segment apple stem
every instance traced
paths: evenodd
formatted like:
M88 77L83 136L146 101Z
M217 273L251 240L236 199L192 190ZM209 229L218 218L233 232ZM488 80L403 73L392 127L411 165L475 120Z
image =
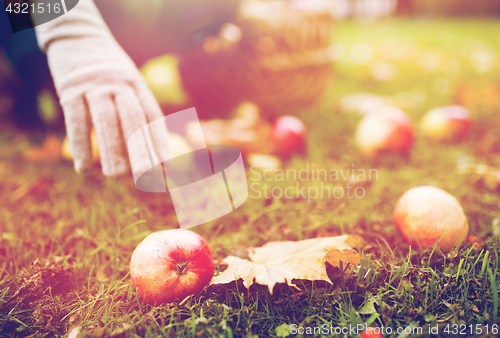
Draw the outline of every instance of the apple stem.
M188 263L187 262L183 263L177 264L177 271L178 275L181 275L186 273L187 271Z

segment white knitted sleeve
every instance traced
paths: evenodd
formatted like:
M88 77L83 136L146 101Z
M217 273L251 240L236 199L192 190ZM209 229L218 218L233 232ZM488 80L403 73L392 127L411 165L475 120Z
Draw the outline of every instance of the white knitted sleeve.
M60 39L64 39L86 37L95 37L110 36L111 34L100 13L92 0L80 0L74 8L57 18L46 23L38 25L36 16L33 17L39 47L45 52L52 42ZM60 0L64 3L65 0Z

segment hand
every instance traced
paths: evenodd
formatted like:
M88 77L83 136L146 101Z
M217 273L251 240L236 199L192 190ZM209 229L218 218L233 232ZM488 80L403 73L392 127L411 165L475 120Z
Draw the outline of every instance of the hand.
M76 172L81 172L90 167L92 163L90 132L92 123L96 133L101 157L102 171L104 175L114 177L125 173L130 169L125 145L132 133L151 122L163 117L163 113L134 63L116 42L109 31L92 1L82 0L73 10L58 18L36 28L39 45L47 51L48 62L63 109L70 148L73 154ZM134 164L134 170L142 170L151 168L151 160L155 163L169 157L166 125L163 127L151 129L150 136L155 149L150 149L151 159L143 152L134 153L130 159Z

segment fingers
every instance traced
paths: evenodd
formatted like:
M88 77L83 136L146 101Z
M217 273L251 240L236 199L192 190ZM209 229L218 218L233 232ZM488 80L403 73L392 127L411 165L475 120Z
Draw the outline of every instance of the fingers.
M169 161L172 157L169 146L168 137L168 132L166 123L166 119L155 98L146 84L140 81L136 86L137 95L148 120L149 123L147 128L145 128L146 136L148 143L154 145L154 149L152 149L154 164L156 164Z
M151 122L160 118L165 117L159 105L158 104L156 99L147 85L141 77L140 81L137 81L135 85L136 92L148 119Z
M137 95L133 89L129 87L123 87L115 95L115 102L119 117L123 133L124 142L128 145L128 151L135 182L141 174L152 168L154 162L158 163L158 159L150 145L152 143L145 143L144 135L142 131L142 127L146 126L148 122L145 114Z
M63 106L67 120L67 127L70 144L75 155L75 169L80 172L91 165L91 151L89 135L89 125L87 119L87 108L90 114L95 130L101 156L102 171L105 176L115 177L127 173L129 166L129 159L135 179L138 173L143 173L159 163L165 162L171 159L168 141L168 133L165 118L154 97L148 88L139 84L135 89L128 85L110 86L102 86L86 94L84 98L73 101ZM124 145L128 144L128 156Z
M107 176L114 177L124 174L128 171L128 162L123 142L123 137L120 128L120 123L116 106L113 98L116 88L106 87L101 87L100 89L89 93L86 96L90 113L96 134L100 149L102 170L103 174Z
M87 114L87 108L85 100L82 96L62 104L65 117L65 121L68 139L69 144L74 161L75 170L80 173L89 168L92 164L92 157L90 135L90 127Z

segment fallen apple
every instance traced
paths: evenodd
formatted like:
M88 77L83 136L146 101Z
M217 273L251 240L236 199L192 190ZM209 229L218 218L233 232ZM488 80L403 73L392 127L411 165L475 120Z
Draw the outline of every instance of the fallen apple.
M149 304L159 304L184 299L186 296L200 292L213 276L214 268L212 257L209 247L203 238L190 230L180 229L172 229L153 233L146 237L137 247L132 255L130 266L130 273L133 284L144 301Z
M368 327L361 333L360 338L382 338L382 331L380 328L376 327Z
M302 152L305 148L306 144L305 139L306 129L301 120L293 116L282 116L275 121L272 127L271 135L271 139L274 147L274 151L276 155L284 157L289 157L296 153Z
M408 243L415 247L419 245L424 249L432 246L437 243L444 252L448 252L453 246L467 239L468 229L468 222L461 206L457 199L442 189L432 186L419 186L408 190L401 196L397 203L393 213L394 222L400 232Z
M479 237L473 235L469 235L467 239L467 242L472 243L475 248L480 249L484 245L484 241Z
M160 105L168 104L173 105L181 105L185 104L187 100L187 96L182 85L178 68L178 59L176 56L167 54L150 60L143 66L141 68L141 72L148 86Z
M398 108L394 107L382 107L366 115L359 123L355 132L355 141L356 145L365 155L372 156L376 155L382 152L397 152L404 153L409 151L413 144L414 140L414 132L411 120L407 114Z
M186 139L180 135L175 133L169 133L169 146L171 153L173 157L177 157L182 155L191 153L193 150L192 148Z
M466 138L472 124L472 120L470 117L469 110L465 107L454 105L432 109L423 116L421 123L421 129L425 137L430 138L428 139L444 142L454 142L461 141Z
M254 124L257 123L261 115L261 108L255 103L250 101L246 101L241 103L236 107L234 114L238 119L245 121L248 123Z
M251 168L259 168L263 170L268 170L275 171L282 168L282 164L281 160L277 157L272 155L266 154L261 154L251 153L247 155L247 161Z
M95 132L92 128L90 135L91 145L92 161L96 163L100 162L100 152L98 146L97 137ZM66 159L69 160L73 160L73 157L72 152L70 148L68 138L66 137L63 141L62 145L61 146L61 156Z

